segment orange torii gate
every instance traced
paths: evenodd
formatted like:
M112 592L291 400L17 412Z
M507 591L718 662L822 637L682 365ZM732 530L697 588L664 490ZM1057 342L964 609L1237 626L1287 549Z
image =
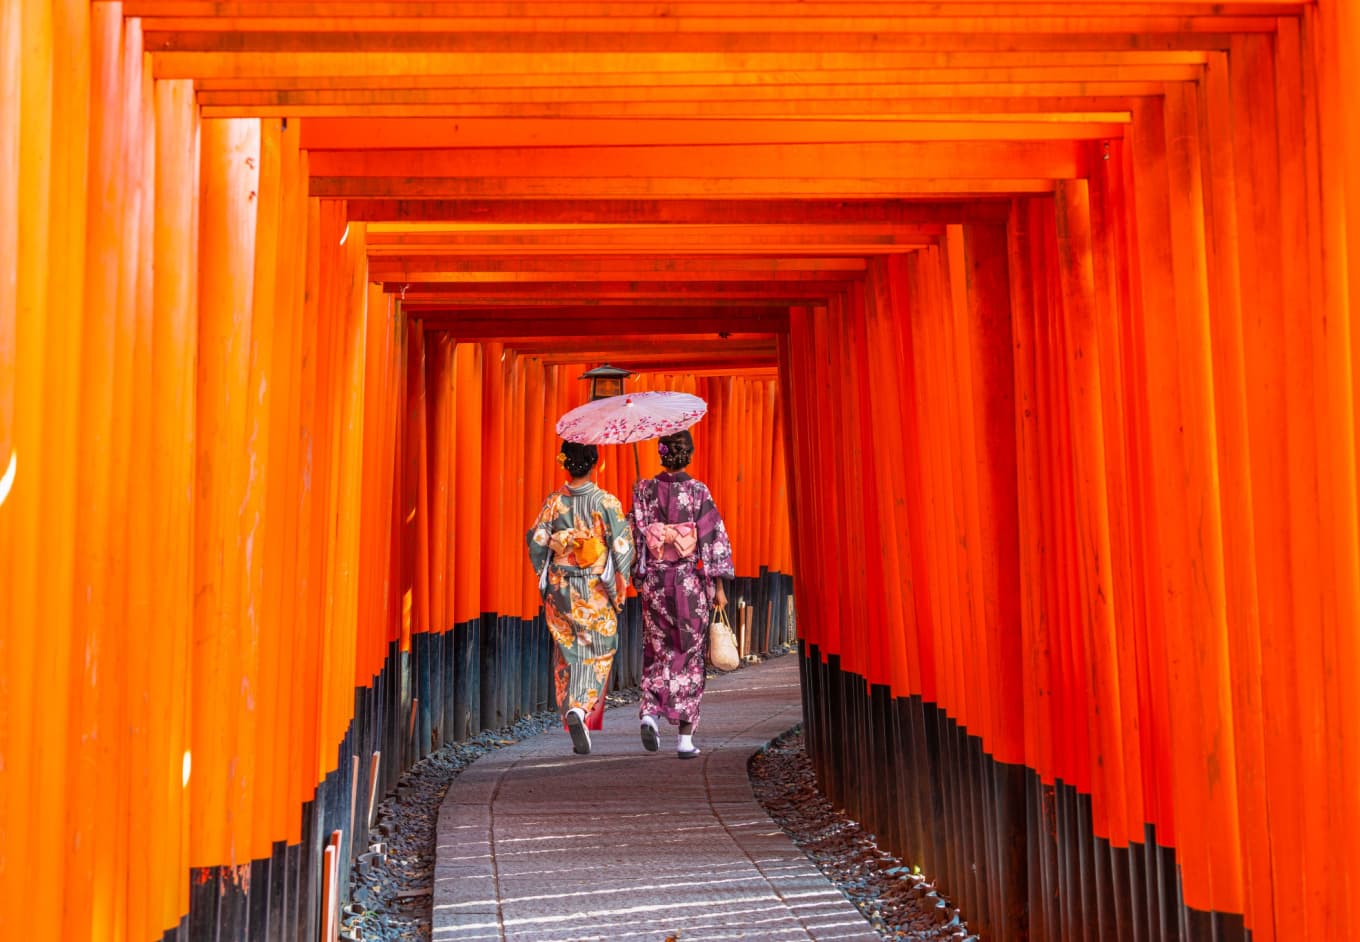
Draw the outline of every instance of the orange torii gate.
M828 791L965 904L971 922L1000 939L1346 939L1360 932L1347 858L1360 839L1360 748L1355 733L1360 636L1354 313L1360 309L1360 122L1345 117L1346 92L1360 86L1360 10L1340 0L997 0L352 1L16 0L0 10L0 875L25 908L0 914L52 937L314 938L334 912L325 872L362 847L371 797L438 742L535 706L535 596L519 552L524 522L553 480L551 418L580 400L579 372L605 359L646 370L645 384L698 391L712 401L700 468L734 522L742 573L772 619L790 573L796 582L810 750ZM610 457L605 485L626 493L632 462Z

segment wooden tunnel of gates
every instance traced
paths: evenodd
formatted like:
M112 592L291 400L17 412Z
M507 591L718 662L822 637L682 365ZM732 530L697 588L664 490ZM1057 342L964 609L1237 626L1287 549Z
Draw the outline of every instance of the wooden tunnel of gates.
M546 643L522 534L558 475L552 421L587 394L578 375L605 360L640 371L634 388L683 388L709 400L693 470L709 483L733 533L750 649L781 644L798 618L808 744L823 786L891 849L934 876L987 939L1340 940L1360 936L1353 856L1360 835L1360 550L1356 463L1360 290L1360 123L1346 113L1360 81L1360 9L1349 1L603 0L360 3L353 0L13 0L0 5L0 876L3 929L44 938L331 939L350 862L367 848L374 804L431 749L548 706ZM602 484L624 497L636 476L630 451L606 448ZM615 683L636 681L638 617L631 601Z

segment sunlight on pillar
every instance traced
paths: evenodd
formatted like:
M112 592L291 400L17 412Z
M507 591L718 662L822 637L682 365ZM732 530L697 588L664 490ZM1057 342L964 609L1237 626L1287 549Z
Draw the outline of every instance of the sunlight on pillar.
M0 507L5 503L12 489L17 473L17 452L12 452L8 465L2 478L0 478Z

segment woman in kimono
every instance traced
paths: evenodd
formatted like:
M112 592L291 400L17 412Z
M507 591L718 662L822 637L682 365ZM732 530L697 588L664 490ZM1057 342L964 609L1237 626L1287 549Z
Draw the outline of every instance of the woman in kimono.
M590 753L590 730L602 728L605 689L618 645L617 613L623 606L634 555L632 535L619 499L595 485L590 478L599 456L595 446L564 441L558 460L570 476L570 481L548 497L527 536L530 561L538 575L547 626L554 641L553 672L557 702L577 755Z
M721 517L706 486L684 471L693 456L693 439L687 430L659 439L660 461L667 471L635 484L633 522L638 555L633 576L641 597L644 621L640 719L642 744L649 752L659 749L658 717L679 728L677 756L691 759L701 753L691 738L700 718L700 703L704 688L708 629L713 603L726 608L727 600L724 581L734 577L730 543Z

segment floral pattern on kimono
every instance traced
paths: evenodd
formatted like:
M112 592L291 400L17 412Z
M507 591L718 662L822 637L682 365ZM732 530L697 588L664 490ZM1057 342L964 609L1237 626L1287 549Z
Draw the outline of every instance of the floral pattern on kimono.
M665 717L671 724L698 723L704 684L709 622L717 579L731 579L734 575L731 547L725 526L706 485L684 472L667 472L635 484L633 515L634 539L638 554L634 571L643 609L643 669L640 716ZM647 548L646 529L656 524L693 524L696 542L693 554L679 558L668 552L659 558Z
M553 675L558 709L564 714L574 707L585 711L589 729L601 729L605 692L617 647L617 612L623 605L634 556L632 534L619 499L590 482L577 488L566 485L548 497L526 538L531 565L540 579L546 624L555 643Z

